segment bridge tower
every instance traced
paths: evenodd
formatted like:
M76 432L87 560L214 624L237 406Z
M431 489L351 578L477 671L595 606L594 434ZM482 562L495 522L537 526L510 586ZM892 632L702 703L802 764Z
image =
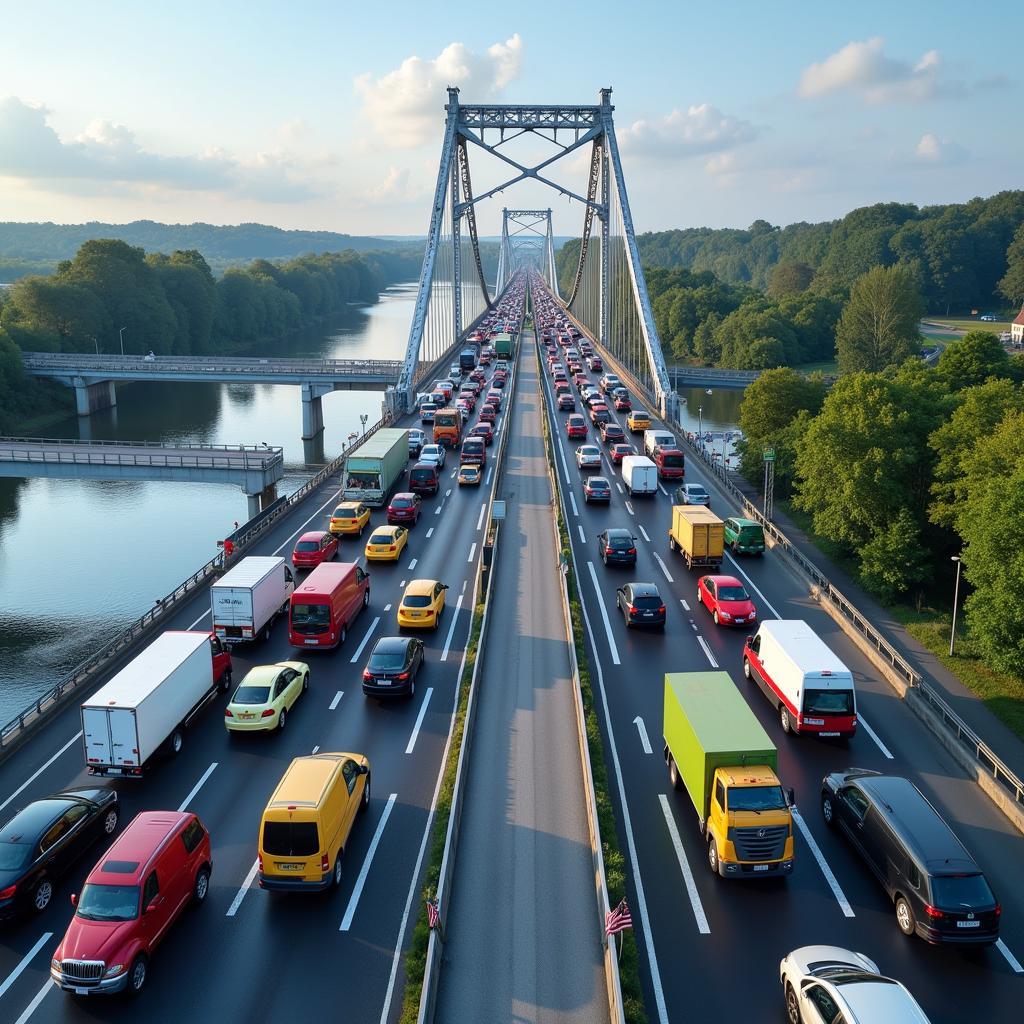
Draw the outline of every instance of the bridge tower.
M515 272L530 265L539 272L555 295L559 298L551 208L540 210L524 210L504 208L498 269L498 293L502 292L508 281Z

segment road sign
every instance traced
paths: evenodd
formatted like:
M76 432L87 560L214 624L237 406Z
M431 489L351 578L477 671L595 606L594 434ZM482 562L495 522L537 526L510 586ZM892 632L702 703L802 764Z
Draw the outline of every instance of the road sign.
M774 447L768 447L763 450L763 460L766 462L775 462L775 451Z
M504 500L494 500L492 507L492 520L497 521L505 519L506 511L506 504Z

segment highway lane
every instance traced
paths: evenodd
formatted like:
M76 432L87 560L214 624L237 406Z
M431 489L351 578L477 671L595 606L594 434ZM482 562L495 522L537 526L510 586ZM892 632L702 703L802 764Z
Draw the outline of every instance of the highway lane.
M122 824L143 809L186 806L200 814L212 834L214 868L207 904L182 916L155 957L145 993L135 1008L118 999L77 1003L48 985L49 957L69 921L68 893L76 891L102 849L97 846L59 887L53 903L41 917L6 926L0 952L0 1017L35 1021L136 1018L141 1005L150 1020L178 1021L196 1012L224 1019L287 1020L299 1004L310 1015L335 1011L341 992L353 1020L379 1021L390 993L400 995L401 971L395 969L396 948L419 870L469 628L472 591L489 486L460 490L454 478L456 460L450 452L438 498L424 500L424 511L399 564L371 563L371 606L356 619L344 644L334 652L297 652L289 646L283 620L266 644L235 648L235 683L252 665L299 657L311 664L311 682L280 735L228 737L221 722L225 698L219 696L188 731L182 754L157 766L145 780L115 782L123 801ZM316 749L365 751L371 758L373 799L346 852L344 882L337 892L306 898L267 894L252 884L259 814L290 758ZM362 697L361 672L374 638L397 631L394 614L406 581L420 577L441 579L451 587L440 629L425 635L427 658L414 700L384 704ZM33 741L0 766L0 801L7 816L28 801L89 780L83 769L77 703L55 716ZM337 479L325 484L249 553L289 555L297 533L325 525L337 497ZM168 628L201 628L208 623L209 596L204 592L169 616ZM339 559L364 563L363 540L344 539ZM384 522L383 510L374 512L370 525ZM507 401L496 426L504 430ZM397 1016L396 998L387 1019Z
M634 921L647 913L656 957L647 970L648 1003L653 1019L680 1020L698 988L704 1013L734 1011L737 977L760 1019L781 1018L782 1004L777 978L778 959L798 944L829 941L863 951L910 987L936 1024L962 1020L965 1005L982 1019L1008 1019L1024 980L1014 969L1024 952L1024 906L1014 868L1024 861L1024 840L996 810L834 624L807 595L806 589L775 554L724 564L723 572L742 571L764 596L754 595L761 615L805 618L856 674L859 706L880 743L864 730L847 745L783 735L773 709L757 688L743 681L741 663L743 632L719 629L695 602L697 577L666 546L671 504L665 494L627 504L615 485L621 477L606 463L603 472L614 482L611 507L586 506L572 454L577 443L565 440L563 414L551 418L557 446L566 459L556 458L562 485L568 481L568 519L585 607L594 639L591 655L607 701L606 737L618 758L640 878L633 878ZM709 873L694 813L685 794L672 792L661 754L662 673L709 669L714 662L729 672L779 749L783 783L795 787L804 830L797 831L797 867L790 881L763 885L717 879ZM1004 906L1002 938L1012 961L996 949L963 953L903 938L885 894L842 838L824 827L818 807L821 776L849 764L910 776L929 797L977 855ZM656 582L667 602L669 618L666 636L627 631L614 605L614 588L631 579ZM638 538L637 570L605 569L596 556L595 534L609 525L631 527ZM687 480L705 482L720 517L735 512L693 459L687 466ZM650 740L647 755L635 720L639 717ZM727 951L741 950L741 964ZM826 869L817 862L813 842Z

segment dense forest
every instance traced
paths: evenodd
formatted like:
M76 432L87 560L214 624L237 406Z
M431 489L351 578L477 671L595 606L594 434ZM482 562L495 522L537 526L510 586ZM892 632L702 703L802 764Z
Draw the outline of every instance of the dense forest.
M319 322L343 309L350 302L376 302L381 286L417 276L421 255L400 250L358 254L352 251L300 257L279 264L260 259L215 278L203 255L194 249L152 254L115 239L98 239L85 242L71 260L62 261L53 275L24 277L0 295L0 431L14 431L25 416L45 408L52 392L22 374L20 351L118 351L120 328L124 326L125 351L165 354L209 354L275 341L295 329Z

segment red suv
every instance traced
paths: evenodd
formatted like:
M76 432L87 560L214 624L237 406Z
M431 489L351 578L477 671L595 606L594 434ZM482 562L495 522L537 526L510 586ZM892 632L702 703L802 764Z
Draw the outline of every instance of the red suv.
M126 991L136 995L144 986L152 952L188 903L202 904L208 894L212 861L209 835L196 814L170 811L148 811L138 814L87 876L81 895L70 898L77 911L51 961L51 978L58 987L78 995Z

